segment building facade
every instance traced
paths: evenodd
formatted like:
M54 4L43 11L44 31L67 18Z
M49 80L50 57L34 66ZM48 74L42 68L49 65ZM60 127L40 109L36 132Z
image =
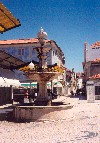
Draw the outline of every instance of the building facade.
M84 43L84 62L87 62L92 61L98 58L100 58L100 41L99 41L91 45L87 44L89 43Z
M99 41L95 43L90 46L86 43L84 45L84 60L83 64L84 76L84 81L88 83L88 81L92 81L94 84L93 83L94 89L95 99L100 99L99 97L100 95L100 41ZM89 89L88 87L87 89Z
M31 62L33 60L37 62L39 62L38 55L37 51L35 50L36 48L42 46L39 43L39 42L37 38L32 38L30 39L26 39L10 40L4 40L0 41L0 50L2 50L6 52L23 61L27 63L27 62ZM51 40L46 40L46 42L44 46L50 48L50 50L47 54L47 56L46 54L47 58L46 61L47 65L52 65L56 63L60 67L65 67L64 53L62 52L61 48L57 45L55 41ZM23 75L21 71L16 71L15 74L16 72L16 76L20 81L21 82L22 82L26 80L28 80L28 78L27 77ZM53 81L55 82L62 81L66 81L66 75L65 77L66 72L64 71L58 78ZM54 84L52 80L53 86ZM63 89L63 84L62 87Z
M86 80L90 79L88 78L94 75L96 75L100 73L100 42L97 42L95 43L90 46L86 43L84 45L84 56L83 69L85 76L85 80Z

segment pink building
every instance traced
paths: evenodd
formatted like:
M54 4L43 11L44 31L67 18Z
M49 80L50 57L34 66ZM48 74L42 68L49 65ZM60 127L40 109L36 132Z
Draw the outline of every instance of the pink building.
M91 91L86 92L88 93L92 92L92 95L96 96L95 97L95 99L100 99L100 41L97 42L89 46L86 42L84 45L84 59L83 66L84 74L84 78L85 84L86 82L88 87L88 82L92 82L93 84L93 88L92 86ZM91 88L87 88L88 90ZM90 96L89 93L88 96Z
M86 42L84 45L84 57L83 68L85 76L85 80L86 80L90 77L94 75L100 74L100 42L99 41L89 46Z

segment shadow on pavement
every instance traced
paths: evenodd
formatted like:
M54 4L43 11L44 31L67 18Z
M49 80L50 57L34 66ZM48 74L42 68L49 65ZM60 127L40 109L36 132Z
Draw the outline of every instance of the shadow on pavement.
M3 105L5 106L1 106L0 111L0 121L8 121L9 116L12 120L13 117L12 115L13 113L13 106L11 105L12 106L7 106Z
M80 95L82 94L78 95L68 95L68 97L73 98L78 98L80 100L87 100L87 99L86 95Z

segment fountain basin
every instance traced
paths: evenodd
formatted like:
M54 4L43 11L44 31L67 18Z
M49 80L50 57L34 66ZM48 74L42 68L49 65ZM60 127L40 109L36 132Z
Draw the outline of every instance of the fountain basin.
M47 82L52 80L56 78L60 75L62 74L58 72L36 72L30 71L30 72L26 74L29 78L35 81L39 82L40 80L43 81L47 81Z
M34 121L49 120L58 120L64 118L64 115L62 118L60 111L63 110L71 109L73 106L74 105L68 104L64 105L54 106L15 106L14 111L13 110L14 117L16 121L27 121L25 122Z

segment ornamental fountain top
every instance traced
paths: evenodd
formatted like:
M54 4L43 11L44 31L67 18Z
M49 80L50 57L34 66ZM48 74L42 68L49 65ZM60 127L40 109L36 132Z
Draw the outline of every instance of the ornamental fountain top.
M47 37L47 33L45 32L44 31L42 27L41 26L40 32L37 33L37 37L39 41L40 44L43 45L44 45L45 41Z

